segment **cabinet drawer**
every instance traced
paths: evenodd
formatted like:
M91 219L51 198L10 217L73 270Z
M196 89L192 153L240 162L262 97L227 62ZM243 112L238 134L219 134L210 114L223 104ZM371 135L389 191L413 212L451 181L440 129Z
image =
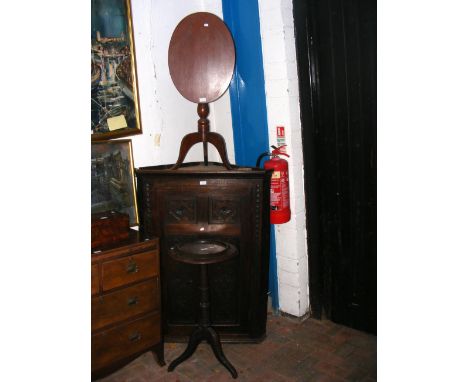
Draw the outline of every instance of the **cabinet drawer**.
M92 318L92 330L96 330L113 323L119 322L129 318L135 315L141 314L155 310L159 310L160 305L159 296L159 280L155 278L105 295L92 298L92 306L91 310Z
M94 295L98 293L99 291L99 271L98 264L95 264L91 266L91 294Z
M119 326L92 336L91 342L92 348L92 370L94 371L102 368L112 363L130 356L141 351L148 349L159 342L161 337L160 328L160 312L149 315L128 324Z
M103 291L108 291L108 290L147 278L159 275L159 257L157 252L151 251L121 258L102 263L102 287Z

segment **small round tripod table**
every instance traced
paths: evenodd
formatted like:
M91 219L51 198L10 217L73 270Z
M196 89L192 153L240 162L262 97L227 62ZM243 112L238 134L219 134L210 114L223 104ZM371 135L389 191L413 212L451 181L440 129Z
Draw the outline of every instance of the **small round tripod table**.
M208 269L207 265L224 262L238 255L238 250L231 244L225 242L214 240L197 240L190 242L176 245L170 248L169 255L175 260L183 263L196 265L200 266L200 313L198 326L192 332L186 349L179 357L172 361L168 368L168 371L174 371L175 367L192 356L201 341L206 340L210 345L218 361L228 369L233 378L237 378L238 374L234 367L227 359L222 350L220 339L218 334L210 324L209 308L210 304L209 302Z

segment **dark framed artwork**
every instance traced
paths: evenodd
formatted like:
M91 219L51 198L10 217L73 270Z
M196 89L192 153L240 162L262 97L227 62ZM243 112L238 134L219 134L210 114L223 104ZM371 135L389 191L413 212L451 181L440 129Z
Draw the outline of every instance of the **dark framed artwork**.
M139 225L136 198L136 191L134 171L132 147L131 140L127 139L122 140L102 141L91 142L91 213L96 213L110 211L114 211L129 214L130 226Z
M139 134L142 132L140 114L133 31L130 0L91 0L91 136L93 141Z

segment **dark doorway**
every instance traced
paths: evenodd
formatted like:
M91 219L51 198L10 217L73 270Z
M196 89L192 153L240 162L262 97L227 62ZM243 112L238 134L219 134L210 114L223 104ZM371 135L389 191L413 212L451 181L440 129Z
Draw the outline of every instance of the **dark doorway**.
M313 317L321 318L322 314L333 321L376 334L377 282L376 220L377 216L376 119L376 0L293 0L299 80L303 142L309 260L310 296Z

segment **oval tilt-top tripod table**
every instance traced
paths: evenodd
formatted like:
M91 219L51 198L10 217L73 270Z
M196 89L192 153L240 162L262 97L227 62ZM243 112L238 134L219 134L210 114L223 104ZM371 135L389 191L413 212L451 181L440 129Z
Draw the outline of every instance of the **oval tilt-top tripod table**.
M198 132L191 133L184 136L181 143L178 160L172 169L179 168L191 147L197 143L203 143L204 165L208 165L208 157L207 144L211 143L217 150L225 167L231 169L227 156L224 138L220 134L209 131L209 121L207 117L209 113L208 103L218 100L226 91L232 78L235 62L235 48L230 32L222 20L215 15L205 12L198 12L185 17L177 26L171 38L168 54L168 62L170 74L174 84L181 95L188 100L198 104L197 111L200 118L198 122Z

